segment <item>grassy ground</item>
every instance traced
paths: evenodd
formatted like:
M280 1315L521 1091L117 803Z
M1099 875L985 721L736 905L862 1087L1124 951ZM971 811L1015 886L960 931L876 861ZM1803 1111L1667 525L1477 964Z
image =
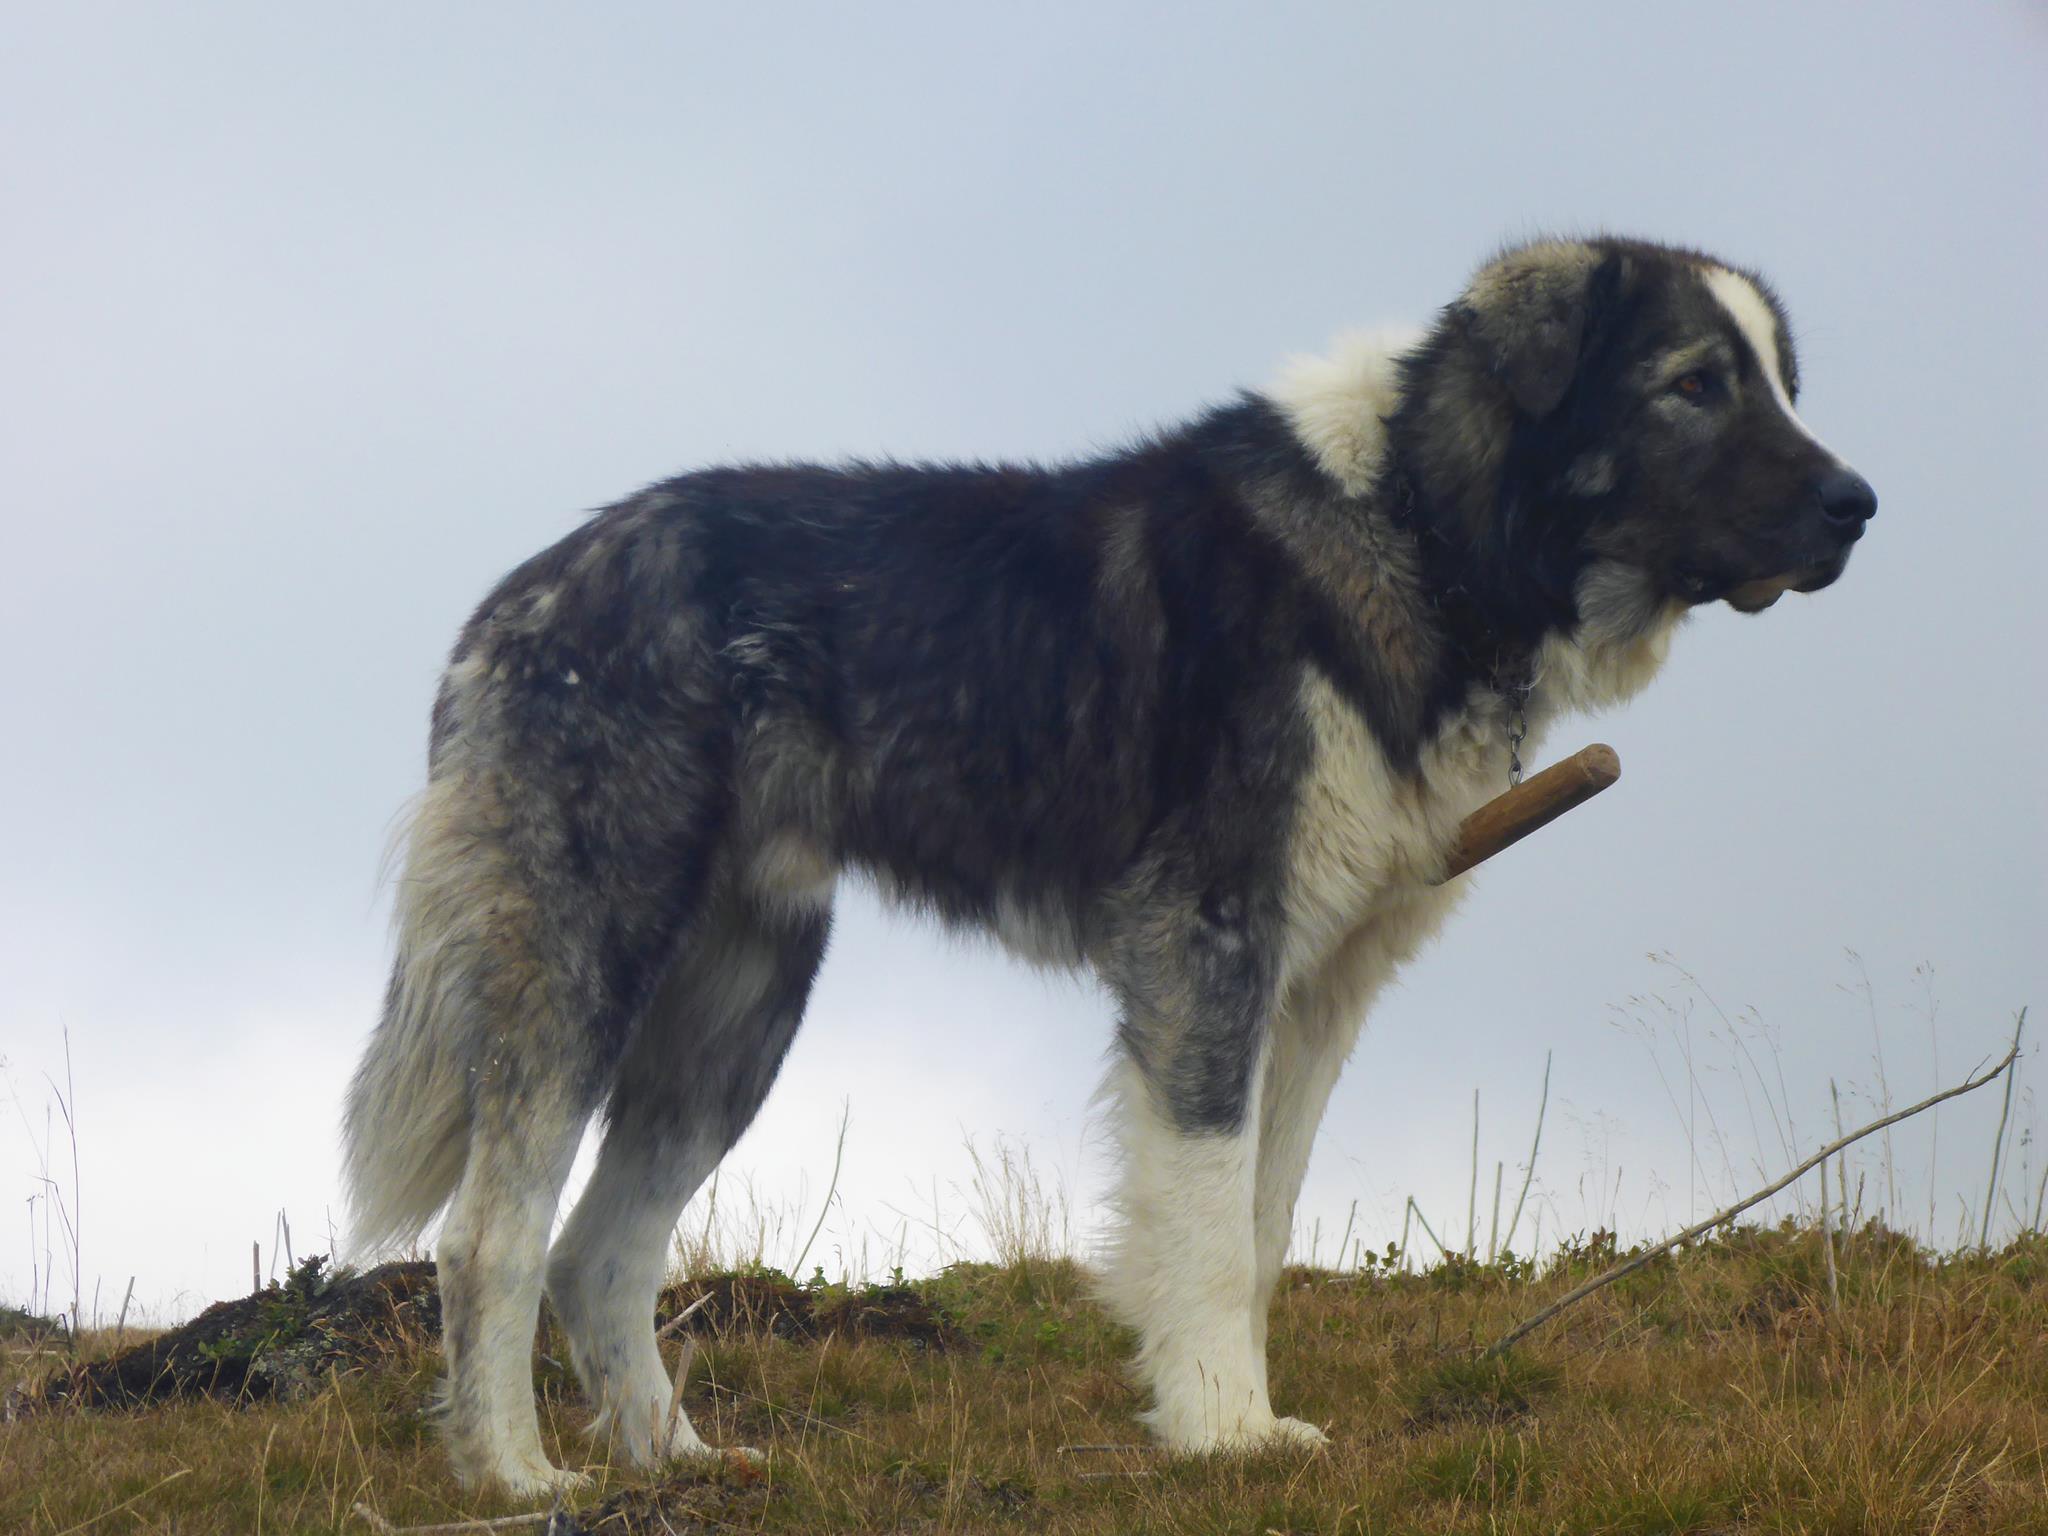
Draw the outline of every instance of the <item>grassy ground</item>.
M648 1479L601 1471L570 1528L611 1533L711 1531L1328 1532L2048 1532L2048 1241L2036 1238L1999 1254L1935 1262L1904 1240L1869 1230L1842 1247L1839 1309L1829 1306L1818 1237L1810 1231L1740 1232L1648 1268L1563 1315L1501 1364L1479 1364L1474 1348L1605 1263L1599 1248L1561 1256L1541 1273L1452 1262L1418 1276L1294 1271L1273 1305L1272 1354L1276 1405L1330 1428L1329 1452L1176 1463L1144 1451L1062 1449L1135 1443L1137 1402L1122 1372L1128 1343L1088 1301L1081 1272L1064 1260L953 1269L915 1287L958 1331L943 1351L829 1330L821 1340L732 1325L703 1341L684 1399L706 1439L768 1447L770 1462ZM517 1512L501 1499L463 1492L445 1474L428 1411L438 1360L429 1337L288 1404L195 1402L119 1412L33 1411L0 1426L0 1532L371 1531L358 1503L398 1526ZM577 1434L586 1412L549 1346L536 1361L545 1428L558 1458L602 1462ZM61 1347L0 1341L5 1382L64 1366Z

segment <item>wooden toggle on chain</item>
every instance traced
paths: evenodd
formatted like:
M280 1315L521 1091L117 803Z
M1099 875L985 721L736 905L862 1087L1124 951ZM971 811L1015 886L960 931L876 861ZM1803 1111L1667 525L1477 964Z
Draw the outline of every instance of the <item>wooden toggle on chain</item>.
M1442 876L1434 884L1446 883L1588 800L1616 782L1621 771L1618 756L1611 746L1596 743L1533 775L1476 810L1461 823L1458 841L1447 859Z

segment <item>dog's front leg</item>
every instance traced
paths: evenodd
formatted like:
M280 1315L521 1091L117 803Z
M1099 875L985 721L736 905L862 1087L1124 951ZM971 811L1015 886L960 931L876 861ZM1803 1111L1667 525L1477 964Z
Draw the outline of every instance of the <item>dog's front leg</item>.
M1271 1047L1272 965L1252 923L1232 919L1243 903L1205 904L1202 915L1147 923L1143 940L1104 970L1122 1001L1121 1059L1107 1085L1123 1160L1115 1202L1120 1220L1107 1255L1102 1289L1111 1308L1139 1334L1137 1373L1153 1399L1147 1421L1166 1446L1192 1452L1248 1448L1274 1440L1320 1440L1313 1427L1272 1414L1254 1311L1262 1304L1255 1226L1261 1085Z

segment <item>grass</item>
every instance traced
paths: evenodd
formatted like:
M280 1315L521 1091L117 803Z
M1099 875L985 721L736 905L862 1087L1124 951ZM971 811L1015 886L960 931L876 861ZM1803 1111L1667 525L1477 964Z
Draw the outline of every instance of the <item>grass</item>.
M1063 1451L1139 1441L1124 1337L1089 1301L1083 1273L1067 1258L1019 1255L1003 1265L957 1265L912 1285L964 1341L941 1353L829 1331L810 1340L736 1328L703 1340L684 1400L707 1440L768 1447L768 1466L642 1476L601 1469L576 1528L612 1533L709 1531L1240 1532L1998 1532L2048 1529L2048 1238L1940 1260L1882 1227L1836 1234L1840 1309L1830 1308L1818 1230L1789 1225L1732 1231L1656 1262L1570 1311L1502 1360L1478 1361L1475 1349L1612 1258L1611 1240L1568 1244L1542 1266L1451 1259L1426 1272L1290 1270L1273 1306L1272 1363L1276 1404L1330 1428L1330 1452L1179 1462L1144 1451ZM296 1403L192 1403L117 1412L53 1411L0 1425L0 1530L18 1532L366 1531L357 1502L399 1525L511 1514L522 1506L460 1489L447 1475L430 1421L438 1358L432 1340L406 1337L372 1369L339 1375ZM544 1427L557 1456L602 1460L578 1435L587 1411L546 1336L535 1360ZM52 1370L112 1347L110 1333L69 1343L47 1337L0 1340L5 1381Z

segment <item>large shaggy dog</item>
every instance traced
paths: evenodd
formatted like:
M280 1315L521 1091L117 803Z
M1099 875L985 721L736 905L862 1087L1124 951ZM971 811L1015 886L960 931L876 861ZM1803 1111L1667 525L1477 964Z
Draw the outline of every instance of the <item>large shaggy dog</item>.
M1268 1403L1265 1318L1315 1128L1373 994L1446 916L1463 881L1431 885L1461 818L1508 783L1511 734L1639 690L1689 608L1722 599L1747 612L1835 580L1876 505L1872 489L1802 425L1786 318L1758 278L1692 251L1602 238L1522 246L1489 263L1427 332L1402 342L1359 341L1127 451L1065 467L752 467L690 473L604 510L501 582L461 632L433 713L428 780L406 843L389 1000L351 1090L346 1137L360 1239L415 1237L438 1212L453 1455L463 1474L529 1490L562 1482L537 1437L529 1349L545 1288L612 1452L642 1462L703 1448L670 1400L650 1313L679 1211L754 1116L797 1029L825 948L835 880L849 870L944 922L985 928L1038 960L1092 968L1121 1009L1109 1094L1124 1155L1103 1294L1136 1330L1151 1427L1169 1447L1197 1451L1323 1438ZM550 1250L550 1227L579 1136L597 1112L607 1125L594 1175Z

